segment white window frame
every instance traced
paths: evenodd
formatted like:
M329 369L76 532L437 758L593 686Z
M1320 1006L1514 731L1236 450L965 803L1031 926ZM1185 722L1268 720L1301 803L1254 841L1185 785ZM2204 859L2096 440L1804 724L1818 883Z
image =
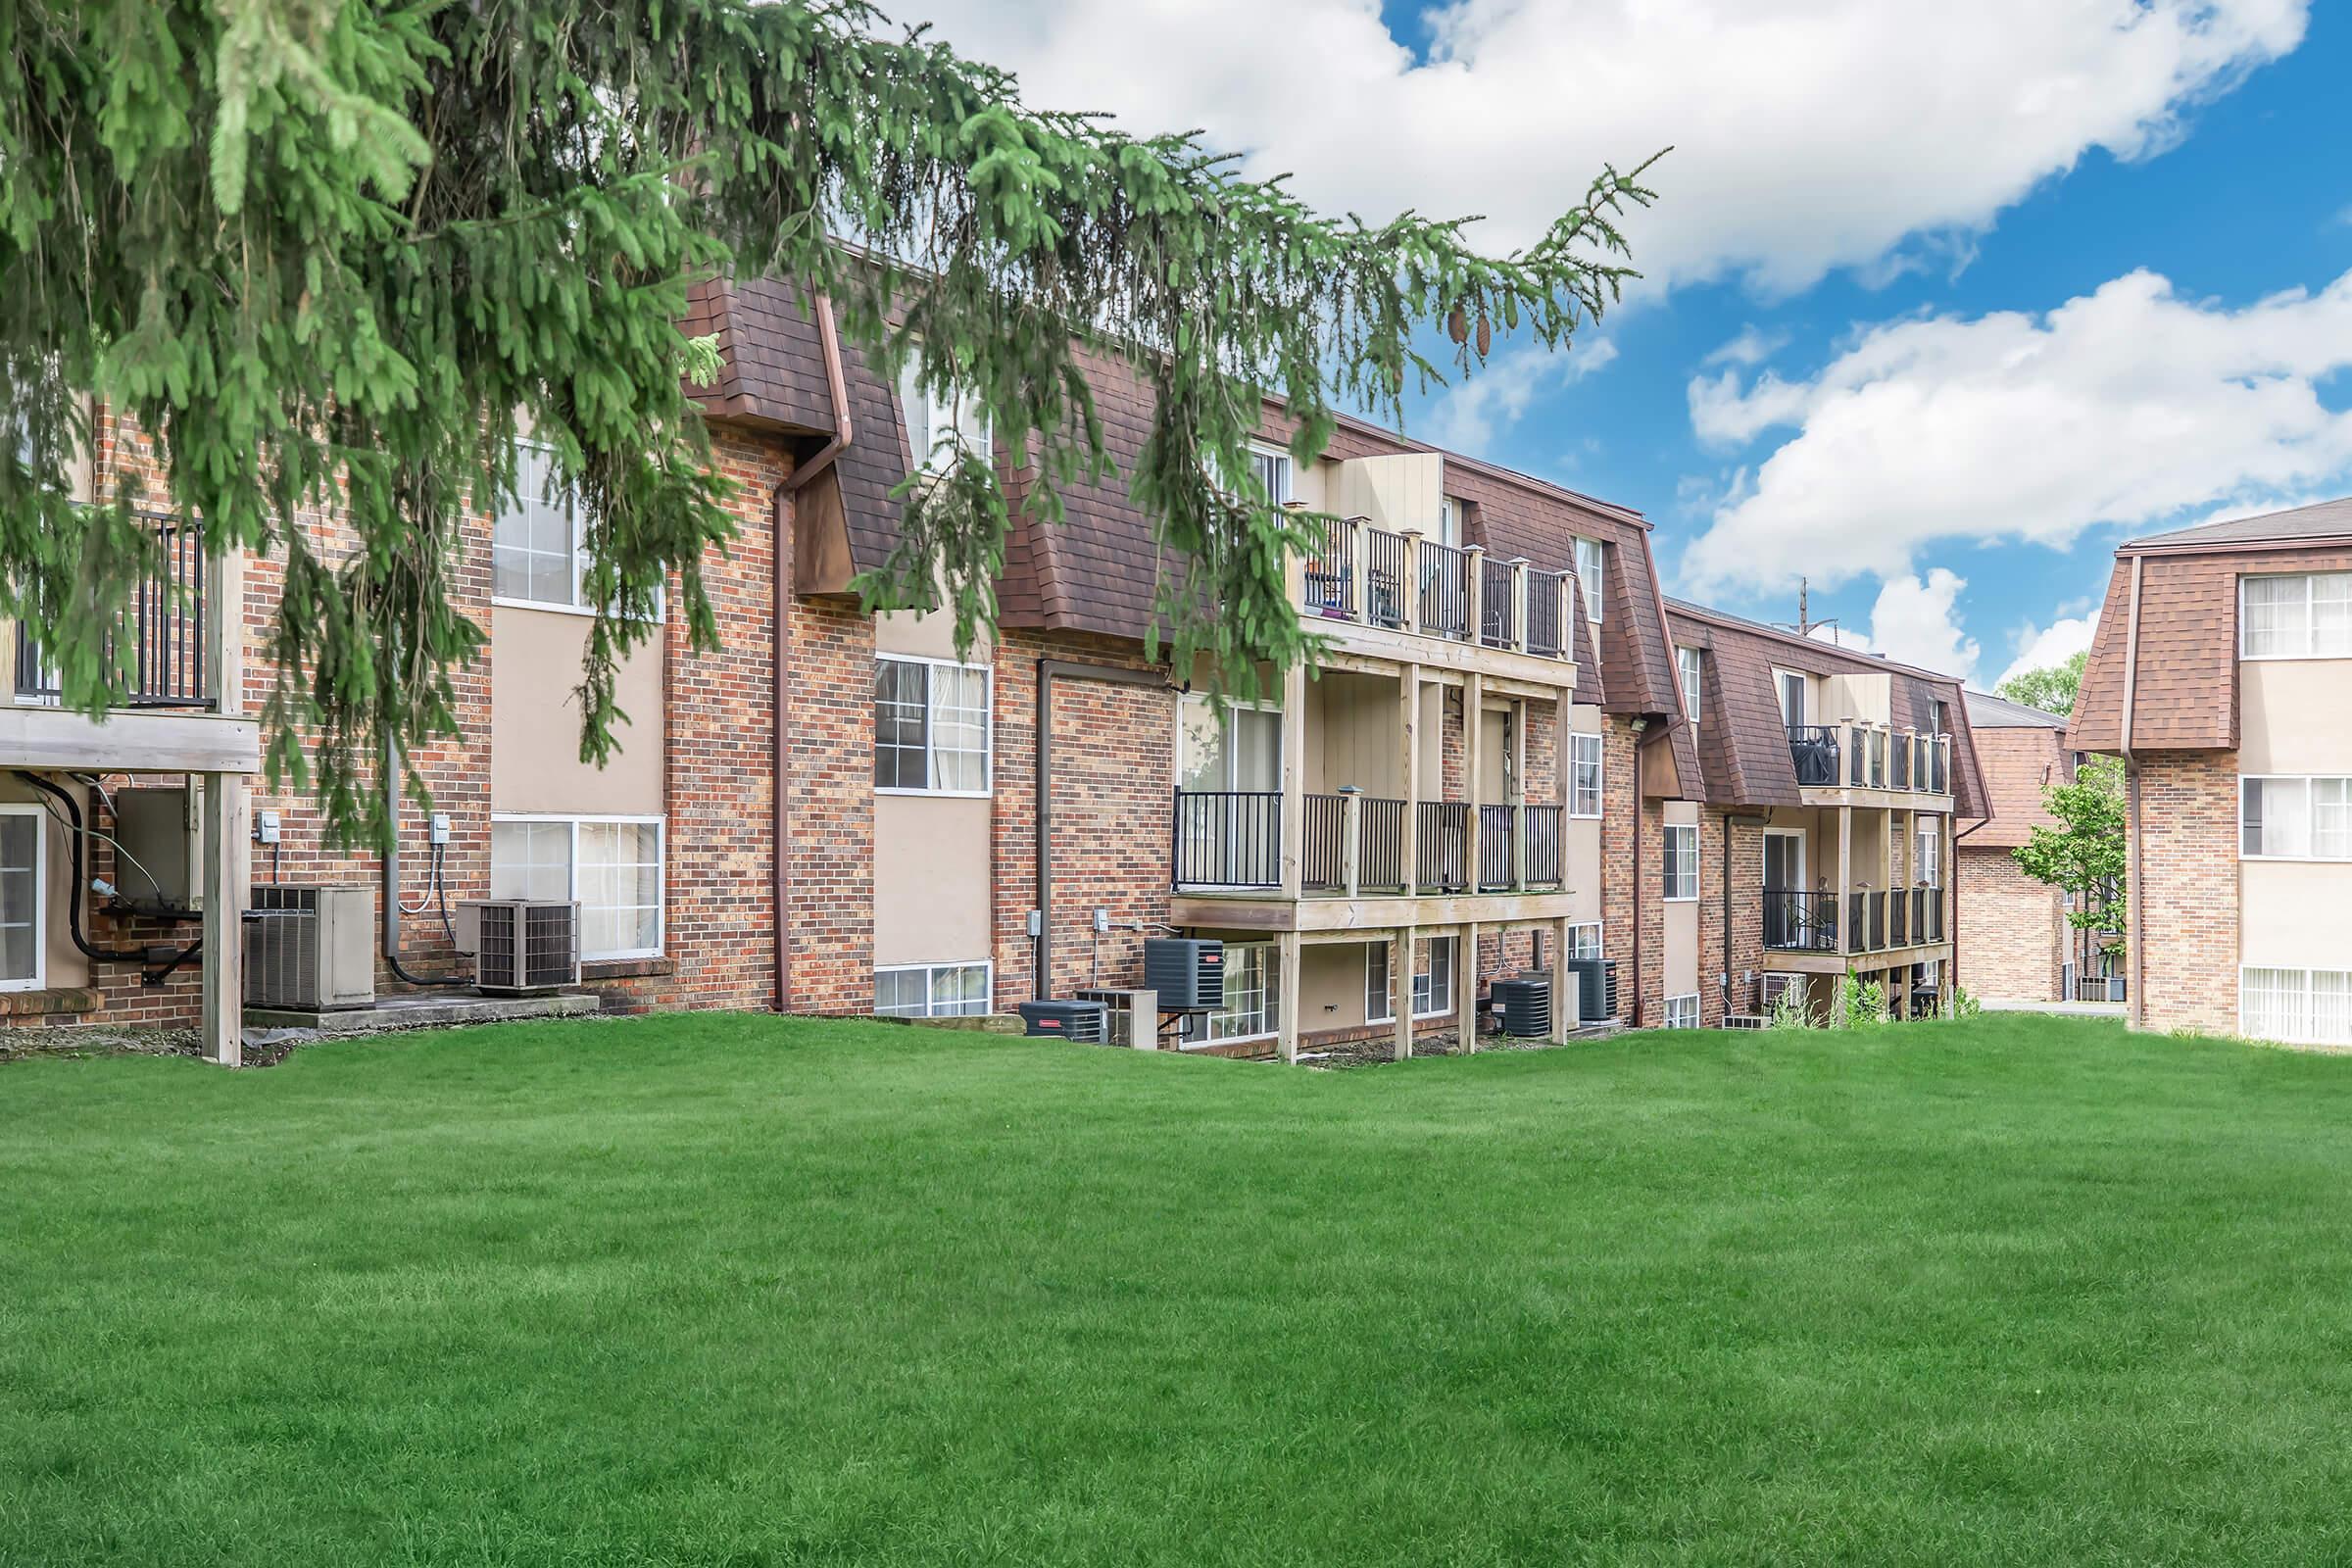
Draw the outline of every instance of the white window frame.
M994 1012L994 981L993 958L980 958L922 963L879 964L874 967L876 1016L903 1017L924 1017L984 1016ZM924 1012L914 1013L883 1010L880 1004L880 980L884 974L921 973L924 977ZM937 993L939 978L943 973L975 969L981 970L983 989L979 1013L965 1011L959 999L950 1010L942 1010Z
M1765 827L1760 836L1759 887L1762 892L1800 893L1810 892L1809 834L1805 828ZM1770 840L1776 838L1794 840L1796 847L1796 886L1791 888L1774 888L1770 880Z
M1588 621L1599 625L1604 620L1606 553L1603 540L1587 536L1573 536L1573 560Z
M1414 956L1413 990L1415 1000L1414 1022L1449 1017L1455 1012L1455 987L1458 983L1458 939L1451 935L1417 938L1416 947L1426 942L1431 963L1426 975ZM1387 974L1389 942L1365 944L1366 1025L1396 1022L1394 975ZM1443 1004L1439 1004L1436 978L1441 946L1446 951L1446 968L1447 981ZM1373 1013L1375 955L1384 972L1385 984L1380 993L1380 1012ZM1425 1009L1418 1004L1425 979L1431 1005Z
M2348 633L2341 652L2319 652L2319 629L2316 612L2321 581L2343 585L2340 590L2347 600L2352 600L2352 572L2312 572L2308 573L2251 573L2238 577L2238 655L2243 662L2335 660L2352 659L2352 633ZM2248 586L2256 581L2300 583L2302 590L2302 618L2300 648L2264 654L2250 651L2251 624L2247 610Z
M579 892L581 862L579 829L585 825L653 825L656 830L657 873L661 894L655 906L655 939L653 947L609 951L590 951L583 945L580 955L582 964L662 956L665 953L666 931L667 859L666 821L664 815L624 813L554 813L494 811L490 817L493 828L502 823L560 823L569 827L567 858L567 900L580 907L579 918L584 931L587 910Z
M1248 965L1236 960L1245 953L1262 953L1265 978L1261 997L1262 1028L1230 1034L1218 1034L1216 1020L1236 1010L1228 1008L1224 1013L1186 1013L1179 1030L1179 1048L1192 1050L1271 1039L1279 1034L1284 998L1280 995L1281 967L1275 943L1230 943L1225 944L1225 989L1229 999L1233 994L1235 977ZM1205 1032L1197 1037L1189 1032L1198 1026Z
M2238 998L2238 1030L2243 1037L2302 1045L2332 1046L2352 1045L2352 995L2345 995L2337 1006L2343 1015L2341 1034L2324 1034L2319 1030L2316 1007L2317 976L2340 977L2345 988L2352 989L2352 970L2327 969L2240 962ZM2297 1016L2289 1031L2257 1030L2249 1020L2248 976L2258 971L2274 975L2297 977L2300 993L2292 1004Z
M1670 1029L1695 1029L1700 1027L1699 993L1676 995L1664 998L1664 1027Z
M1922 815L1915 816L1913 834L1913 883L1919 887L1941 888L1944 884L1942 819L1939 815ZM1933 874L1923 874L1923 865Z
M562 505L565 513L566 537L570 548L569 600L548 600L495 592L499 551L503 548L498 541L498 528L507 519L506 504L502 499L500 512L492 520L493 606L592 617L598 613L597 608L583 601L582 581L588 561L584 521L575 488L568 487L553 502L545 496L545 480L554 474L553 449L547 443L525 439L517 442L517 503L524 506ZM534 488L523 481L526 454L545 461L541 484ZM657 591L652 623L660 623L665 616L665 589Z
M31 803L0 804L0 815L34 818L33 851L31 871L33 890L31 924L32 972L29 977L13 979L0 978L0 993L46 990L46 960L48 944L47 829L44 807Z
M959 386L943 397L928 390L922 382L928 368L918 342L909 352L901 372L899 387L902 420L906 428L912 472L935 475L946 469L946 456L950 451L970 450L984 462L993 461L993 416L974 391ZM962 404L968 401L978 406L978 430L964 431L959 416ZM923 417L923 448L916 451L912 411L919 400Z
M1676 645L1675 651L1678 676L1687 714L1694 725L1699 721L1703 695L1703 649L1689 645Z
M993 796L994 769L994 707L993 664L968 663L954 660L906 654L877 652L875 665L887 662L948 668L967 673L979 673L983 683L982 761L983 781L979 789L948 789L931 785L917 786L873 784L875 795L981 799ZM927 781L940 777L937 763L939 727L936 681L927 673L924 679L924 775ZM873 700L876 752L879 748L879 694Z
M1599 819L1605 813L1605 756L1604 737L1595 733L1572 731L1570 737L1569 817L1585 819ZM1581 798L1585 792L1584 776L1588 768L1591 774L1592 809L1581 809Z
M1252 442L1249 448L1252 468L1266 492L1266 499L1276 508L1284 507L1297 497L1297 463L1289 449L1266 443ZM1268 483L1265 476L1267 470L1279 475L1279 483Z
M1700 877L1699 855L1699 827L1695 824L1665 823L1663 827L1661 850L1661 875L1665 874L1675 857L1670 852L1678 835L1689 834L1689 850L1680 870L1685 874L1666 884L1661 898L1668 903L1693 902L1698 898ZM1689 891L1676 891L1687 886Z
M1773 671L1773 687L1784 729L1807 725L1811 722L1805 710L1792 717L1788 711L1787 682L1793 680L1797 683L1800 704L1810 704L1810 681L1805 672L1774 666Z
M2348 801L2340 804L2345 810L2352 813L2352 774L2240 774L2239 779L2237 824L2238 858L2243 861L2341 863L2352 859L2352 837L2347 838L2343 854L2319 854L2320 822L2319 785L2326 784L2341 785ZM2305 836L2303 852L2289 854L2246 853L2245 840L2250 784L2297 784L2303 785ZM2352 825L2345 832L2352 835Z
M1436 536L1437 542L1451 548L1460 548L1463 536L1463 521L1462 503L1450 496L1441 496Z
M1567 956L1572 960L1581 957L1605 958L1605 936L1604 923L1600 921L1572 923L1568 928L1569 941ZM1587 946L1583 934L1587 932L1591 933L1590 952L1581 951Z

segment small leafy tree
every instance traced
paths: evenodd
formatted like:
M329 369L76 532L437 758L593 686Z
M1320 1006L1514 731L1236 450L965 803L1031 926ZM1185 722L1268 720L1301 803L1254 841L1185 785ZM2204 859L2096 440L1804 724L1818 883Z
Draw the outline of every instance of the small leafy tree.
M1998 683L1996 694L2010 701L2071 718L2087 662L2086 650L2077 653L2061 664L2024 671Z
M2086 759L2072 780L2052 784L2044 793L2044 808L2063 824L2057 829L2034 826L2028 843L2013 850L2013 858L2029 876L2070 894L2069 922L2080 931L2120 932L2124 927L2128 897L2124 768L2119 759ZM2110 943L2107 951L2120 951L2120 942Z
M1875 1027L1887 1021L1886 989L1882 983L1846 976L1839 982L1838 1020L1842 1027L1851 1028Z
M1982 1015L1984 1009L1982 1002L1966 988L1955 985L1953 996L1953 1017L1961 1019L1974 1018Z

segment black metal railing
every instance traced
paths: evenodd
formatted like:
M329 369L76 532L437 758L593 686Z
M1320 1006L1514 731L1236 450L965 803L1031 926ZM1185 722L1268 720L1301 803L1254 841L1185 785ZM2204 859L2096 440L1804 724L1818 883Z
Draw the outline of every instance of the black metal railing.
M1910 916L1917 903L1916 895L1896 892L1889 902L1887 916L1887 940L1889 948L1901 948L1909 945L1910 939L1907 934L1916 924Z
M1517 886L1518 858L1517 808L1510 805L1481 804L1480 808L1479 852L1480 867L1479 890L1483 892L1509 891Z
M1402 846L1405 803L1400 800L1365 797L1359 801L1358 848L1358 888L1365 893L1403 893L1406 889L1402 858Z
M1913 890L1914 910L1911 928L1913 942L1922 944L1938 943L1945 940L1945 903L1944 888L1937 886Z
M1365 533L1365 612L1368 623L1393 629L1402 629L1406 623L1406 602L1412 571L1408 540L1399 534L1372 527Z
M1173 820L1173 880L1178 887L1278 888L1282 885L1282 798L1279 791L1205 792L1175 790Z
M1789 749L1798 784L1812 787L1836 787L1839 780L1840 736L1837 726L1791 725L1788 727Z
M1892 738L1888 786L1896 790L1908 790L1912 788L1915 756L1917 749L1917 737L1907 734Z
M1419 583L1419 630L1425 634L1466 641L1469 637L1469 557L1463 550L1425 539L1420 545Z
M1527 652L1544 657L1563 657L1571 651L1566 640L1561 611L1563 599L1562 586L1569 578L1569 573L1544 571L1531 568L1526 572L1527 612Z
M130 681L122 703L127 708L207 709L219 706L207 661L207 558L201 528L166 514L142 514L161 550L160 570L137 587L129 609L133 642ZM19 622L16 653L16 692L20 698L44 701L62 697L62 683L28 627Z
M1344 619L1355 619L1358 600L1355 576L1355 541L1358 525L1356 519L1328 517L1301 520L1312 536L1303 564L1302 609L1310 615Z
M1423 891L1464 892L1468 884L1467 847L1469 807L1463 802L1417 802L1416 822L1417 844L1417 884Z
M1565 808L1559 805L1530 804L1522 807L1525 856L1522 871L1525 885L1531 887L1558 887L1563 882L1562 826Z
M1302 801L1300 873L1300 885L1302 892L1325 893L1346 891L1346 816L1345 798L1339 795L1307 794Z
M1516 575L1511 563L1481 559L1481 640L1486 647L1510 649L1517 641L1518 620L1514 583Z
M1792 890L1766 890L1763 895L1762 925L1764 946L1769 950L1829 953L1838 951L1838 913L1836 894Z
M1948 793L1949 759L1949 738L1936 737L1931 744L1931 792L1938 795Z

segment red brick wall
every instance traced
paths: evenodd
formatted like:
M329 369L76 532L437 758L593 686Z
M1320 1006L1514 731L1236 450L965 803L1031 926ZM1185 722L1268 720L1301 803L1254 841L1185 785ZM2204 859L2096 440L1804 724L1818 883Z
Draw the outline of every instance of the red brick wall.
M1970 848L1964 839L1958 851L1958 921L1956 933L1961 985L1978 998L2029 1001L2054 1001L2062 998L2062 968L2067 953L2064 895L2057 889L2028 877L2005 847Z
M1619 965L1619 1012L1630 1025L1641 988L1636 979L1633 863L1639 819L1635 807L1635 720L1609 714L1603 728L1603 810L1601 830L1601 899L1604 956ZM1642 953L1654 974L1659 960L1662 918L1654 892L1645 887L1642 902L1644 917ZM1643 873L1656 878L1658 843L1653 833L1644 851Z
M2146 949L2133 967L2134 1020L2148 1028L2231 1032L2236 1031L2239 936L2236 761L2233 753L2141 754L2134 765L2139 793L2136 885L2139 929Z
M1700 937L1699 967L1702 1025L1719 1025L1726 1011L1744 1013L1754 1010L1754 975L1765 967L1761 937L1762 911L1762 824L1733 820L1732 813L1701 808L1701 846ZM1730 876L1730 944L1727 998L1725 931L1725 875Z

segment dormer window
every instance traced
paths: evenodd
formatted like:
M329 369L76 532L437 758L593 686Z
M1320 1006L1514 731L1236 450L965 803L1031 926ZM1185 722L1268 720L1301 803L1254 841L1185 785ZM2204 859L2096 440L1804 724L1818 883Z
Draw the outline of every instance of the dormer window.
M926 389L928 368L918 353L910 356L901 375L900 401L906 427L910 457L917 472L943 472L965 451L987 460L992 450L992 424L984 403L976 392L958 386L942 393Z

